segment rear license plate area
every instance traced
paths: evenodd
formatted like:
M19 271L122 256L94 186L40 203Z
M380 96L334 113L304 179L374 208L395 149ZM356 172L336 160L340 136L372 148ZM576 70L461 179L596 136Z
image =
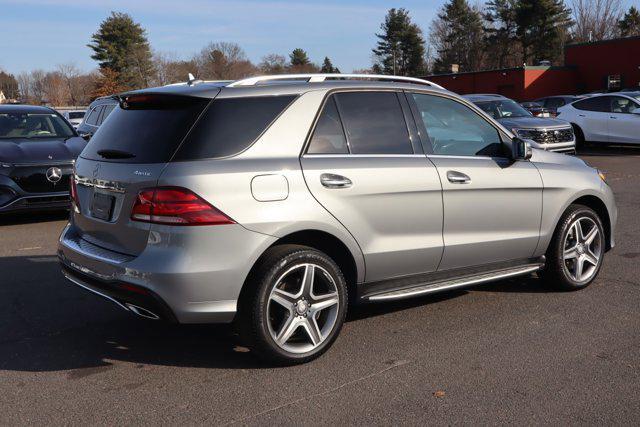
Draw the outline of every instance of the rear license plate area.
M95 193L94 192L90 210L92 217L102 220L106 221L110 221L112 216L114 203L115 203L115 197L110 195L99 193Z

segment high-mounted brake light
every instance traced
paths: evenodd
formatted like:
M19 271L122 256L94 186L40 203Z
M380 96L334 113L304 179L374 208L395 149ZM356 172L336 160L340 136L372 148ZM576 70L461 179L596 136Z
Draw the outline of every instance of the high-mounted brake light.
M181 225L185 226L198 225L211 225L234 224L233 220L191 191L187 189L178 187L160 187L156 188L143 189L138 194L132 210L131 220L169 225Z

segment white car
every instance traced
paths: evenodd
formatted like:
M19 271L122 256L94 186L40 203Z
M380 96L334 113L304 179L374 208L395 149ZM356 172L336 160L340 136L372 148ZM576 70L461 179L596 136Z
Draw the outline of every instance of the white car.
M558 117L570 122L574 127L578 143L585 141L590 142L618 143L623 144L640 144L640 92L623 92L598 95L576 101L558 108Z
M63 115L67 120L74 128L74 129L78 127L82 121L85 115L85 111L81 110L76 110L78 111L67 111L63 112Z

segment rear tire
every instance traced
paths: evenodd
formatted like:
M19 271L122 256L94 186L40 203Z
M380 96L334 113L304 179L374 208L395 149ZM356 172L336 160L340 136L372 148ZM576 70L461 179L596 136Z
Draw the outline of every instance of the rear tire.
M252 294L247 296L247 309L244 314L248 317L250 339L248 345L259 356L273 363L285 365L305 363L321 355L334 343L346 318L348 296L346 282L339 267L329 256L313 248L296 245L282 245L268 249L251 278L256 281L257 286Z
M562 216L557 226L546 255L547 261L545 268L541 275L546 284L556 289L570 291L577 290L587 287L597 276L603 264L606 242L602 223L596 212L584 205L574 204L569 207Z

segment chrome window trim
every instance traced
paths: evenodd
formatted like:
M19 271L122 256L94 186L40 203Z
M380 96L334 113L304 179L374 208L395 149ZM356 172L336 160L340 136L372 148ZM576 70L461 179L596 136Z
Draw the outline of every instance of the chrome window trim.
M302 158L336 158L347 157L351 158L355 157L362 158L404 158L411 157L409 158L417 157L424 158L426 154L318 154L306 153L302 155Z

